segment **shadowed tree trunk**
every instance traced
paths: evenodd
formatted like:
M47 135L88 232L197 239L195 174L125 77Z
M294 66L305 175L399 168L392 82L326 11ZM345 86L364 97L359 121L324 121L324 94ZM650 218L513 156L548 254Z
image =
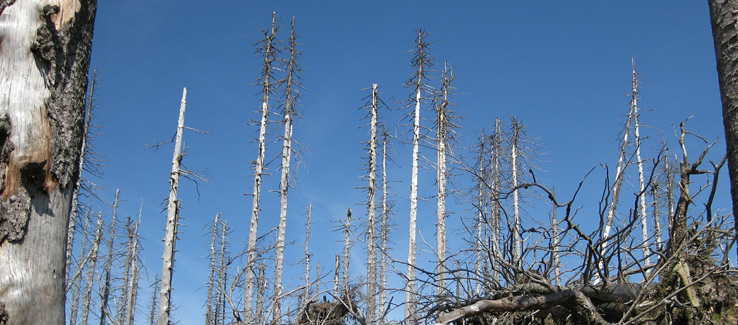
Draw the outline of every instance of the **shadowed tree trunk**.
M3 154L0 160L0 248L0 313L7 324L63 324L65 320L65 255L70 204L79 172L79 162L85 97L96 5L96 0L24 0L20 1L0 0L0 123L0 144Z
M727 149L729 175L730 179L733 208L733 214L736 221L735 226L736 235L738 235L738 68L738 28L738 1L732 0L708 0L713 34L722 104L723 119Z

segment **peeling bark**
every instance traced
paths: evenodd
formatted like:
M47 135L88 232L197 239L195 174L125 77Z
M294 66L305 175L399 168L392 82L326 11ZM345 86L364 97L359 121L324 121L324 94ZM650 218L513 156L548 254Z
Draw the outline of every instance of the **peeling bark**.
M0 123L0 266L0 304L4 305L8 324L64 324L66 231L72 194L79 173L78 166L82 136L82 123L96 1L92 0L25 0L27 1L0 1Z

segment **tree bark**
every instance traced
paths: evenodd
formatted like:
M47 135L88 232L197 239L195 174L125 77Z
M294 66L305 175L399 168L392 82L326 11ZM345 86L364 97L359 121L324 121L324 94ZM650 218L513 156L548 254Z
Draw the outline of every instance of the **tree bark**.
M68 220L72 195L79 173L78 165L83 134L82 125L96 4L96 0L62 1L40 0L0 0L0 125L0 224L0 314L6 315L8 324L63 324L65 320L65 274Z
M86 291L83 299L82 324L87 324L90 307L92 303L92 291L94 284L95 267L97 262L99 246L102 238L102 225L103 227L102 213L98 214L97 226L95 235L90 253L90 264L86 284Z
M184 124L185 118L187 89L184 87L181 103L178 121L174 152L172 162L172 170L170 174L170 190L168 202L167 213L166 233L164 241L164 249L162 265L158 319L158 325L168 325L170 316L173 269L179 214L179 201L177 196L178 192L180 171L180 164L183 157L181 153Z
M708 0L713 34L722 104L723 120L725 130L729 173L734 217L737 222L734 223L736 235L738 235L738 69L738 17L738 1L732 0Z
M376 184L377 162L377 137L378 115L379 100L378 95L378 85L373 83L370 110L371 119L370 124L369 155L369 169L367 193L367 213L368 217L367 224L367 277L366 300L366 319L369 324L374 324L376 321L376 315L377 307L376 303L377 283L377 261L376 238L376 192L377 188Z

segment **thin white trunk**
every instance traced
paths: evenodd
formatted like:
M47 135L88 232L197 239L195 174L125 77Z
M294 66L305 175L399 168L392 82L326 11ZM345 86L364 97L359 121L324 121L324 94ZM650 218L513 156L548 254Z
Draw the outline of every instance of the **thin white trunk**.
M376 323L377 273L376 226L376 183L377 163L376 159L377 145L378 107L379 106L378 89L378 85L373 83L372 90L372 95L370 111L371 116L370 127L369 154L369 169L367 195L367 213L368 217L367 224L367 274L366 309L366 320L368 324Z
M309 300L310 294L310 265L311 255L309 251L310 237L311 226L312 208L312 203L310 203L308 209L307 219L306 224L306 235L304 251L305 257L305 288L303 304L307 304Z
M138 246L139 236L138 228L140 224L143 203L139 212L139 217L137 222L135 222L133 233L134 239L132 244L131 269L131 273L130 280L128 284L128 294L126 298L127 309L126 307L125 325L133 325L134 321L136 306L136 302L138 290L139 272L138 260L139 250Z
M160 279L157 277L152 285L153 286L149 317L149 324L152 325L156 324L157 316L158 304L158 300L160 284Z
M90 253L90 262L88 274L86 282L87 284L85 295L83 301L82 319L81 324L88 324L88 318L89 312L92 302L92 291L94 284L96 263L98 258L99 247L102 237L102 228L103 224L102 215L101 211L98 215L97 226L93 243Z
M294 30L295 22L293 17L291 24L290 49L290 58L288 62L285 93L286 97L283 115L284 134L283 141L281 169L280 196L280 212L276 250L274 289L273 320L278 323L281 322L281 296L283 293L282 280L283 274L285 239L287 215L287 198L289 186L290 164L291 160L292 146L293 123L296 112L296 96L297 78L296 74L298 70L296 59L298 53L296 47L296 35Z
M387 173L386 167L388 143L388 135L385 129L383 130L382 151L382 203L381 201L382 208L381 231L381 250L379 270L379 290L378 305L380 308L384 308L386 298L386 294L385 290L386 286L386 271L389 228L388 222L389 215L388 196Z
M85 269L85 267L90 259L90 256L87 250L87 240L89 228L90 213L88 209L84 217L84 227L81 245L80 256L85 256L83 263L78 264L76 274L71 280L72 281L71 286L73 288L72 297L72 303L69 320L69 324L77 324L77 318L79 310L79 303L82 297L80 297L81 293L81 278L79 277ZM68 283L68 291L69 289L70 283Z
M633 70L632 75L632 91L631 112L634 125L634 129L636 152L636 156L639 176L640 210L640 216L642 231L642 249L645 260L645 266L650 266L651 262L649 242L647 211L647 207L645 189L646 182L643 167L643 162L641 156L641 144L639 117L638 107L637 103L638 87L637 73L635 67L635 60L632 59Z
M211 238L210 249L210 274L208 278L208 286L207 290L205 324L208 325L212 325L214 322L214 312L215 306L213 297L213 293L216 279L215 280L216 264L216 257L215 244L217 236L218 227L219 223L220 213L217 213L213 222L213 226Z
M485 169L485 149L486 137L483 130L482 132L479 147L479 174L477 178L478 191L477 196L477 216L475 254L475 274L478 276L482 275L482 266L484 258L482 253L483 249L483 242L486 246L486 241L482 234L485 227L484 205L485 181L486 174ZM480 295L482 290L482 279L476 282L475 291L476 295Z
M265 294L267 283L265 272L266 272L266 267L263 262L258 265L257 289L254 320L255 320L254 324L262 324L264 321L264 306Z
M225 324L221 321L220 323L217 321L224 317L224 308L226 288L226 279L227 275L226 268L226 248L227 220L221 220L221 245L219 255L219 273L217 283L217 293L215 319L217 324Z
M158 325L168 325L170 321L172 281L174 260L179 214L179 201L177 196L178 192L180 171L180 164L183 157L181 153L184 124L185 118L187 89L184 88L180 107L174 152L172 162L172 170L170 176L170 189L167 210L166 235L164 239L164 248L161 277L161 282L158 319Z
M133 252L134 230L130 215L127 216L125 226L127 234L128 240L126 245L126 249L124 261L124 274L121 287L121 296L122 303L118 305L116 302L118 312L116 320L117 324L124 324L126 313L127 315L127 301L129 286L131 279L132 258Z
M317 262L316 265L316 272L315 291L314 290L316 296L317 295L320 293L320 281L321 283L320 276L321 278L320 270L320 266L321 268L320 262Z
M447 169L446 156L450 129L449 112L448 112L450 84L453 79L453 73L445 63L442 78L442 100L440 104L437 108L437 130L436 134L437 146L437 225L436 235L437 243L436 251L437 253L437 268L438 276L436 292L438 296L443 296L446 290L445 285L445 278L447 270L445 265L446 255L446 186L448 174Z
M264 54L263 79L261 80L262 88L262 95L261 116L258 141L258 154L254 166L254 179L252 203L251 218L247 251L247 270L245 274L244 313L244 320L247 324L252 320L253 314L252 310L255 272L256 242L258 235L258 221L261 208L260 202L261 194L262 177L264 173L264 169L266 148L266 134L269 111L269 101L272 90L273 61L275 60L276 51L274 45L276 34L276 14L272 13L272 25L270 34L265 37L265 43L261 49Z
M339 292L339 283L340 263L340 255L336 253L335 257L334 276L334 283L333 292L334 296L338 297L340 293Z
M490 223L491 231L490 238L492 250L492 273L493 279L498 283L500 279L500 272L499 263L502 257L501 250L501 246L500 223L500 219L502 212L500 201L501 185L501 181L500 160L502 156L502 122L500 118L495 119L495 132L492 138L490 147L491 171L490 175L491 187L490 191L492 204L490 212Z
M349 270L350 260L351 238L351 220L352 212L350 207L347 212L346 220L344 224L344 231L345 239L344 252L343 275L343 285L341 293L346 295L349 291Z
M519 192L517 188L519 183L518 168L518 150L520 131L518 122L513 116L513 130L511 152L511 161L513 193L513 225L512 229L513 247L513 264L519 268L522 267L521 255L522 253L522 244L519 205Z
M663 248L662 245L662 233L660 217L661 216L659 194L660 196L661 184L656 181L651 188L651 192L653 199L653 215L655 231L655 238L657 250L661 252Z
M405 321L410 324L416 323L416 299L415 295L416 261L416 247L418 196L418 174L419 152L420 126L421 86L419 85L416 91L414 116L413 125L413 140L412 159L411 180L409 220L407 281L405 289ZM424 67L420 66L421 71Z
M556 283L556 285L560 286L562 285L561 278L561 272L560 257L559 250L560 246L559 227L557 217L557 207L555 203L553 203L552 212L552 231L553 235L551 247L552 251L553 259L554 272ZM555 189L551 191L555 195Z

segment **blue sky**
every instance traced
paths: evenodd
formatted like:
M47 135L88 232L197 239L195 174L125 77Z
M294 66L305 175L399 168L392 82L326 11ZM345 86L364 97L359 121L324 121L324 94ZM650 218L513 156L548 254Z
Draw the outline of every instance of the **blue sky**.
M281 18L281 39L287 39L290 18L295 17L302 56L301 120L294 127L295 139L304 147L290 194L287 238L296 244L287 248L287 288L300 285L304 214L309 203L313 204L312 260L321 262L323 275L331 271L334 255L342 250L342 236L331 221L344 217L346 209L352 207L357 223L365 218L362 172L365 140L369 137L360 108L371 84L379 83L381 96L393 110L381 113L395 133L406 132L399 109L410 92L401 86L410 74L414 32L421 28L428 32L437 71L446 60L455 68L455 111L464 116L461 147L471 145L482 128L492 129L494 118L516 116L543 147L538 178L566 198L590 169L607 163L613 170L618 157L618 136L627 113L631 83L631 58L635 57L641 79L642 122L649 126L643 155L652 156L663 139L675 149L677 124L692 115L688 128L710 140L720 139L710 159L721 159L724 149L719 93L707 4L699 1L542 2L464 1L145 1L100 1L96 22L91 65L101 73L96 124L104 126L94 145L107 159L100 195L111 202L116 188L121 189L121 216L136 215L143 199L142 231L147 277L143 277L139 319L142 323L149 295L147 286L160 271L161 242L166 215L162 201L167 198L172 146L144 150L145 145L169 140L174 135L182 88L188 87L187 125L210 133L185 132L186 166L204 173L211 181L198 186L183 180L180 194L183 222L175 265L173 302L178 306L173 318L183 324L202 324L207 271L208 224L220 212L233 228L229 244L233 253L246 245L251 204L252 172L257 128L250 123L260 105L257 87L252 86L259 75L262 60L253 46L269 27L272 11ZM395 143L394 165L389 170L396 206L393 255L405 260L410 163L410 147ZM421 195L429 199L420 203L420 230L427 241L433 242L435 220L434 172L426 168L420 178ZM605 172L598 167L586 183L578 202L580 223L594 224ZM276 193L267 192L260 227L262 232L277 225ZM468 205L451 206L450 231L461 236L459 218L467 214ZM364 274L364 248L359 242L353 249L352 276ZM272 175L265 180L265 192L278 189L278 159L269 166ZM728 187L722 184L719 208L729 208ZM548 214L531 207L528 219L533 223ZM277 155L280 143L268 143L268 159ZM431 109L426 106L424 125L431 126ZM467 186L468 175L458 176L459 187ZM434 160L434 154L426 148L421 153ZM432 260L431 254L423 254L418 260ZM463 244L452 237L451 248ZM271 137L281 132L274 123ZM98 204L105 214L112 209Z

